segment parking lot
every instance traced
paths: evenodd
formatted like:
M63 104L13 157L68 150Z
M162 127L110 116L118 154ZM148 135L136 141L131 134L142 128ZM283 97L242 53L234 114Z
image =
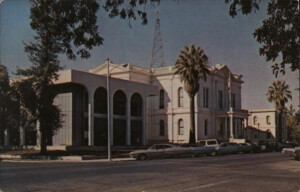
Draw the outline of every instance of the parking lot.
M1 162L0 187L1 191L131 191L147 192L152 191L261 191L298 191L300 188L300 162L288 157L284 157L279 153L271 153L245 154L191 158L164 159L141 161L99 162L33 162Z

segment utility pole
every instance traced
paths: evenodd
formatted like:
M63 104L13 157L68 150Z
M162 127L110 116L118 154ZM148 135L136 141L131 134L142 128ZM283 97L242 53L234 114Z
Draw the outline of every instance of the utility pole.
M108 57L107 62L107 124L108 128L107 132L108 138L107 137L108 141L108 160L111 161L111 124L110 120L111 122L110 107L110 84L109 80L110 76L109 65L110 67L110 61Z

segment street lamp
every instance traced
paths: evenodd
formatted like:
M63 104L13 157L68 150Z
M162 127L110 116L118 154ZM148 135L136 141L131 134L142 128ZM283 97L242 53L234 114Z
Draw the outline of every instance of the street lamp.
M111 161L111 130L110 113L110 85L109 81L110 73L109 71L110 61L108 57L107 62L107 117L108 123L107 121L108 127L108 134L107 132L108 138L108 160Z

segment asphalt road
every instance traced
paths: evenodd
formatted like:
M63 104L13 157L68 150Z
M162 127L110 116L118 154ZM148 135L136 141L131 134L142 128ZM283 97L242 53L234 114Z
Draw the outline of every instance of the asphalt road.
M287 157L283 157L280 153L263 153L259 154L232 155L224 156L174 159L167 159L140 161L106 162L75 162L77 163L66 162L0 162L0 191L57 191L115 191L144 192L165 191L176 192L203 191L207 192L212 191L217 191L224 192L229 191L254 192L281 191L285 191L298 192L300 188L300 162Z

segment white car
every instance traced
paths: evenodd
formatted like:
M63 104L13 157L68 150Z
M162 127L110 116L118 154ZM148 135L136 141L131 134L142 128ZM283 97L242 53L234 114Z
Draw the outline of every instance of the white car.
M200 146L211 147L215 147L215 148L219 146L218 141L215 139L204 139L206 140L201 140L197 141L197 144Z
M221 143L216 149L217 154L235 154L239 152L239 147L237 143L229 142L225 143Z
M137 160L144 160L150 158L163 158L177 156L184 155L190 153L192 153L191 152L190 148L186 148L175 145L169 144L156 144L145 150L139 150L131 152L130 155L131 158L135 158Z

